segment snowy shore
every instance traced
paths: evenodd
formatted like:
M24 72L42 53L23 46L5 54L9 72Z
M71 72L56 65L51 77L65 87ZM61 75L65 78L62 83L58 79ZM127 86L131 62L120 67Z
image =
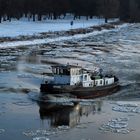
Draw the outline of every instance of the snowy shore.
M87 20L83 17L83 18L79 20L80 19L73 20L72 17L70 17L65 19L51 20L47 20L49 19L42 21L38 22L28 21L29 20L22 18L24 19L18 20L13 20L10 22L6 21L1 23L0 26L0 37L11 37L24 36L28 36L38 34L45 32L63 31L67 31L73 29L82 28L86 28L92 26L100 25L104 24L104 19L100 18L95 18ZM118 20L116 19L113 19L111 20L108 21L111 22ZM71 21L73 21L73 25L71 25Z
M80 20L74 21L74 24L71 28L70 21L71 20L64 21L63 19L60 23L60 21L47 23L34 23L32 22L26 23L26 25L25 26L23 21L19 26L19 22L16 29L16 26L12 23L16 23L17 21L16 22L12 22L10 26L8 22L7 25L8 28L3 28L0 33L0 48L8 48L20 46L36 45L49 43L57 41L65 40L69 40L74 39L86 37L93 35L96 35L102 33L107 32L111 30L117 30L125 26L127 26L127 24L122 24L121 22L112 20L107 24L104 24L103 19L95 19L91 20L87 20L89 21L84 20ZM27 24L30 29L31 30L26 30L25 28L26 26L27 28ZM18 27L20 27L21 31L20 32L16 31L19 30ZM12 28L11 33L10 35L10 30L11 26L13 29ZM2 25L0 25L0 28L2 28ZM9 31L9 36L7 36L8 34Z

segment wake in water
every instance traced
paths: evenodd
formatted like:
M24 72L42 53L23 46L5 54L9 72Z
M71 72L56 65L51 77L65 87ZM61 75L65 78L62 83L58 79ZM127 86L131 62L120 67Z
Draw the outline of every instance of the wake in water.
M63 94L59 95L55 94L56 95L46 94L44 95L40 93L36 92L31 92L28 94L30 99L37 102L46 103L54 103L60 105L68 105L73 106L78 103L78 104L89 105L93 104L98 101L96 100L98 99L81 99L75 98L75 97L68 94Z

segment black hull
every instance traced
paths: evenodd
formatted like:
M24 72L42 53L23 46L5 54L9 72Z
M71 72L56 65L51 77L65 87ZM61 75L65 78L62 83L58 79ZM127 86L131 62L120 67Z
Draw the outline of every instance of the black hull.
M111 94L112 94L118 91L120 86L119 86L118 82L115 83L110 85L97 87L86 87L76 86L60 85L45 84L41 84L41 85L40 89L42 93L49 94L58 94L71 93L69 94L73 95L78 98L84 99L95 98L108 95Z

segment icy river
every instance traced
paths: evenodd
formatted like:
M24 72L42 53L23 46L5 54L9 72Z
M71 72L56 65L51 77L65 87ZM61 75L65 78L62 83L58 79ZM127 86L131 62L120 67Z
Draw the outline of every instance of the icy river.
M98 34L92 34L88 36L78 37L73 36L68 39L61 40L56 38L46 44L10 47L5 47L0 49L0 140L66 140L64 139L71 140L119 140L121 139L126 140L139 140L140 127L139 123L140 113L140 40L140 24L130 24L119 29L102 32ZM100 67L105 71L111 72L119 77L121 88L118 92L110 96L94 100L83 100L74 104L69 100L62 99L52 103L40 103L38 96L40 84L43 78L42 73L46 72L47 78L51 78L51 65L58 63L64 64L68 63L81 65L91 70Z

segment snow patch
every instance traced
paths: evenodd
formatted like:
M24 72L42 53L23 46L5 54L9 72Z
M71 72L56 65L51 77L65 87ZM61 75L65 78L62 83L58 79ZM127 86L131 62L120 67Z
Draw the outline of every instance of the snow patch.
M94 31L90 33L82 34L78 34L73 36L63 37L65 36L56 38L51 39L51 38L38 39L26 41L18 41L8 42L0 43L0 48L11 48L21 46L35 45L44 44L55 42L68 40L72 40L84 38L91 36L93 36L99 34L100 34L111 31L117 31L122 28L127 26L129 24L124 24L126 25L120 25L119 28L111 30L107 30L105 29L101 31Z
M31 35L38 34L43 32L64 31L72 29L82 28L86 28L91 26L104 24L104 19L102 19L96 18L87 20L85 19L78 20L78 19L73 21L74 23L72 27L70 24L71 20L72 22L72 17L68 19L52 20L48 20L48 19L44 21L38 22L28 21L25 19L19 20L15 20L11 22L2 22L0 25L0 37L14 37L24 35ZM109 20L110 22L115 20Z

